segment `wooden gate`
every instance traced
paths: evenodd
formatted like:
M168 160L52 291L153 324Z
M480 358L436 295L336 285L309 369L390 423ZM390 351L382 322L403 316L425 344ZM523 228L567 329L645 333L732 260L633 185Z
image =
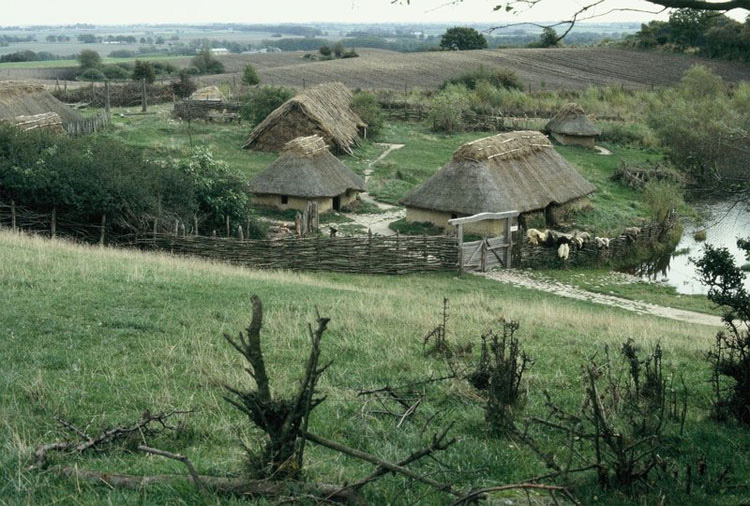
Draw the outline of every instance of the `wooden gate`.
M460 273L467 271L475 271L484 272L497 267L512 268L512 241L513 221L519 214L516 210L502 213L482 213L468 217L452 219L449 223L459 228L457 232L459 253L458 268ZM466 243L463 241L464 231L464 225L489 220L497 220L504 222L503 233L499 236Z

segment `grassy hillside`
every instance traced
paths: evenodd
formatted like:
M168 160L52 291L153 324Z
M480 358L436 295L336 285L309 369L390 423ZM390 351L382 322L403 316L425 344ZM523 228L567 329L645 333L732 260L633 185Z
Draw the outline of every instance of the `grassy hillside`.
M314 320L316 307L332 320L323 343L323 358L336 360L319 387L329 399L314 412L310 431L394 460L425 442L432 430L422 427L433 414L436 427L454 421L459 442L439 459L455 471L460 487L510 482L545 472L542 464L518 442L491 436L485 431L482 408L471 388L460 382L444 382L425 389L426 398L415 417L397 429L394 419L372 413L379 408L356 396L357 389L393 385L445 372L442 362L422 355L422 336L438 322L441 296L450 298L449 341L472 341L503 317L521 320L520 341L536 362L528 377L527 414L541 414L544 389L572 409L580 404L579 364L608 344L614 351L629 337L647 348L661 341L668 369L680 368L691 391L686 433L675 458L688 463L705 453L712 470L732 463L732 483L750 474L750 435L738 429L721 426L707 419L710 393L702 352L710 347L715 330L558 298L469 276L439 275L380 277L257 271L167 256L85 247L0 232L0 357L0 423L4 436L0 445L0 504L90 504L113 503L166 504L215 504L189 489L124 492L63 480L50 473L25 472L34 445L63 437L54 420L59 414L81 425L109 426L136 419L144 409L197 408L197 413L184 419L183 432L148 438L148 444L188 455L201 473L242 472L243 453L237 442L238 435L255 448L258 434L222 400L221 383L247 384L238 355L222 340L222 333L235 334L249 323L249 294L260 294L266 307L263 343L275 392L288 392L296 387L307 345L306 324ZM116 450L64 460L84 468L135 473L184 473L180 463ZM370 472L371 467L311 445L306 453L310 478L333 483L349 482ZM440 503L443 499L391 476L364 490L374 505L397 498L397 503ZM746 498L742 489L717 494L696 486L690 499L679 492L667 492L671 502L736 504ZM601 495L592 479L581 481L577 494L586 503L622 504L628 500L616 493ZM421 471L442 473L432 462Z

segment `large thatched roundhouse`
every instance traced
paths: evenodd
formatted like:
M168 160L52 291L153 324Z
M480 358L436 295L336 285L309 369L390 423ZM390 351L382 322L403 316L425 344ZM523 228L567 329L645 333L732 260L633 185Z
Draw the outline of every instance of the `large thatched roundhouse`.
M587 147L593 149L595 146L596 137L601 135L601 131L589 120L584 111L577 103L569 103L562 108L545 126L545 132L549 133L558 143L565 145L577 145Z
M64 104L47 91L42 84L25 81L0 81L0 119L12 123L29 123L34 115L39 122L50 122L51 117L47 113L56 113L62 125L80 121L84 118L77 111ZM25 117L17 120L21 116Z
M351 154L353 146L359 143L360 130L364 131L367 126L350 108L352 93L341 83L326 83L306 89L283 104L272 112L253 129L243 148L266 152L279 152L286 143L298 137L316 135L322 137L327 145L340 152Z
M429 179L406 195L400 202L407 208L406 220L410 222L428 222L447 229L449 219L487 212L519 211L523 217L529 213L544 212L548 222L554 222L566 206L579 205L587 201L586 196L596 189L555 151L551 143L540 131L517 131L480 139L463 145L454 154L452 160ZM484 235L500 235L503 226L501 222L486 221L465 226L466 232Z
M250 181L250 188L254 195L253 202L258 205L275 207L279 209L291 209L304 210L309 201L317 202L319 212L337 210L355 200L358 192L365 191L365 182L331 153L322 137L318 136L310 136L293 139L285 145L279 157L264 171Z

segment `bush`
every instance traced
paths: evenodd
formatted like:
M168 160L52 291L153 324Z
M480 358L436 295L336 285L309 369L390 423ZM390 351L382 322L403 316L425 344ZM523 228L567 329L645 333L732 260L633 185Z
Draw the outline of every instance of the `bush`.
M101 58L98 52L91 50L86 49L81 51L77 57L79 64L80 70L85 70L91 68L98 68L101 64Z
M449 85L454 84L460 84L465 86L469 89L474 90L480 82L484 81L499 89L508 89L523 90L523 84L517 74L513 70L498 67L498 68L489 69L481 65L475 70L466 72L456 77L448 79L442 84L441 89L445 89Z
M641 147L647 149L653 149L659 147L659 140L651 128L642 123L608 122L600 122L601 133L599 140L601 141L619 145Z
M319 50L318 50L321 55L325 57L329 57L332 55L332 51L330 47L326 45L322 45L324 46L320 46Z
M118 65L104 65L101 70L108 80L125 80L131 78L131 72L122 67Z
M260 83L260 79L255 68L252 64L247 64L243 71L242 82L247 85L256 85Z
M294 96L294 91L287 88L281 87L261 86L263 87L253 88L241 99L241 104L240 113L243 119L256 124L261 122L275 109Z
M107 78L104 73L100 70L95 68L90 68L85 70L80 74L78 75L77 79L83 81L105 81Z
M196 91L197 87L196 83L191 79L190 74L185 68L179 72L179 80L172 83L171 84L172 89L176 96L183 98L189 97L192 93Z
M368 126L368 136L376 137L382 129L384 122L384 116L379 103L375 95L368 92L361 91L354 94L351 105L353 110Z
M155 81L155 71L153 66L150 62L141 60L136 60L132 74L132 79L136 81L146 80L146 83L151 84Z
M644 186L643 195L643 201L647 209L649 209L652 219L658 222L664 222L669 215L672 209L678 209L684 206L683 192L681 187L673 183L665 181L650 181Z
M109 53L108 56L112 58L132 58L136 57L136 53L134 51L126 50L114 50Z
M204 49L197 54L191 61L191 65L197 69L200 74L217 74L224 73L225 71L224 65L217 59L215 57L209 49Z
M450 132L448 133L459 131L464 128L464 115L470 111L471 107L468 90L464 85L448 85L446 88L434 96L431 102L428 117L432 124L433 131Z

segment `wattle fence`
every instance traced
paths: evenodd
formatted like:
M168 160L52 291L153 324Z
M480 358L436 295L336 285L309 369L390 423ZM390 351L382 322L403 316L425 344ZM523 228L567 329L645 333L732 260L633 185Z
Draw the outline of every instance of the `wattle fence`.
M457 242L455 238L440 236L376 236L324 238L320 237L271 240L238 240L231 238L195 236L177 236L170 234L148 234L134 239L131 244L142 249L151 249L223 261L259 269L276 269L310 271L327 271L362 274L402 274L456 270L458 258Z
M87 135L98 132L105 129L111 125L111 117L107 114L98 114L98 115L84 119L80 121L67 123L65 127L68 134L74 136Z

